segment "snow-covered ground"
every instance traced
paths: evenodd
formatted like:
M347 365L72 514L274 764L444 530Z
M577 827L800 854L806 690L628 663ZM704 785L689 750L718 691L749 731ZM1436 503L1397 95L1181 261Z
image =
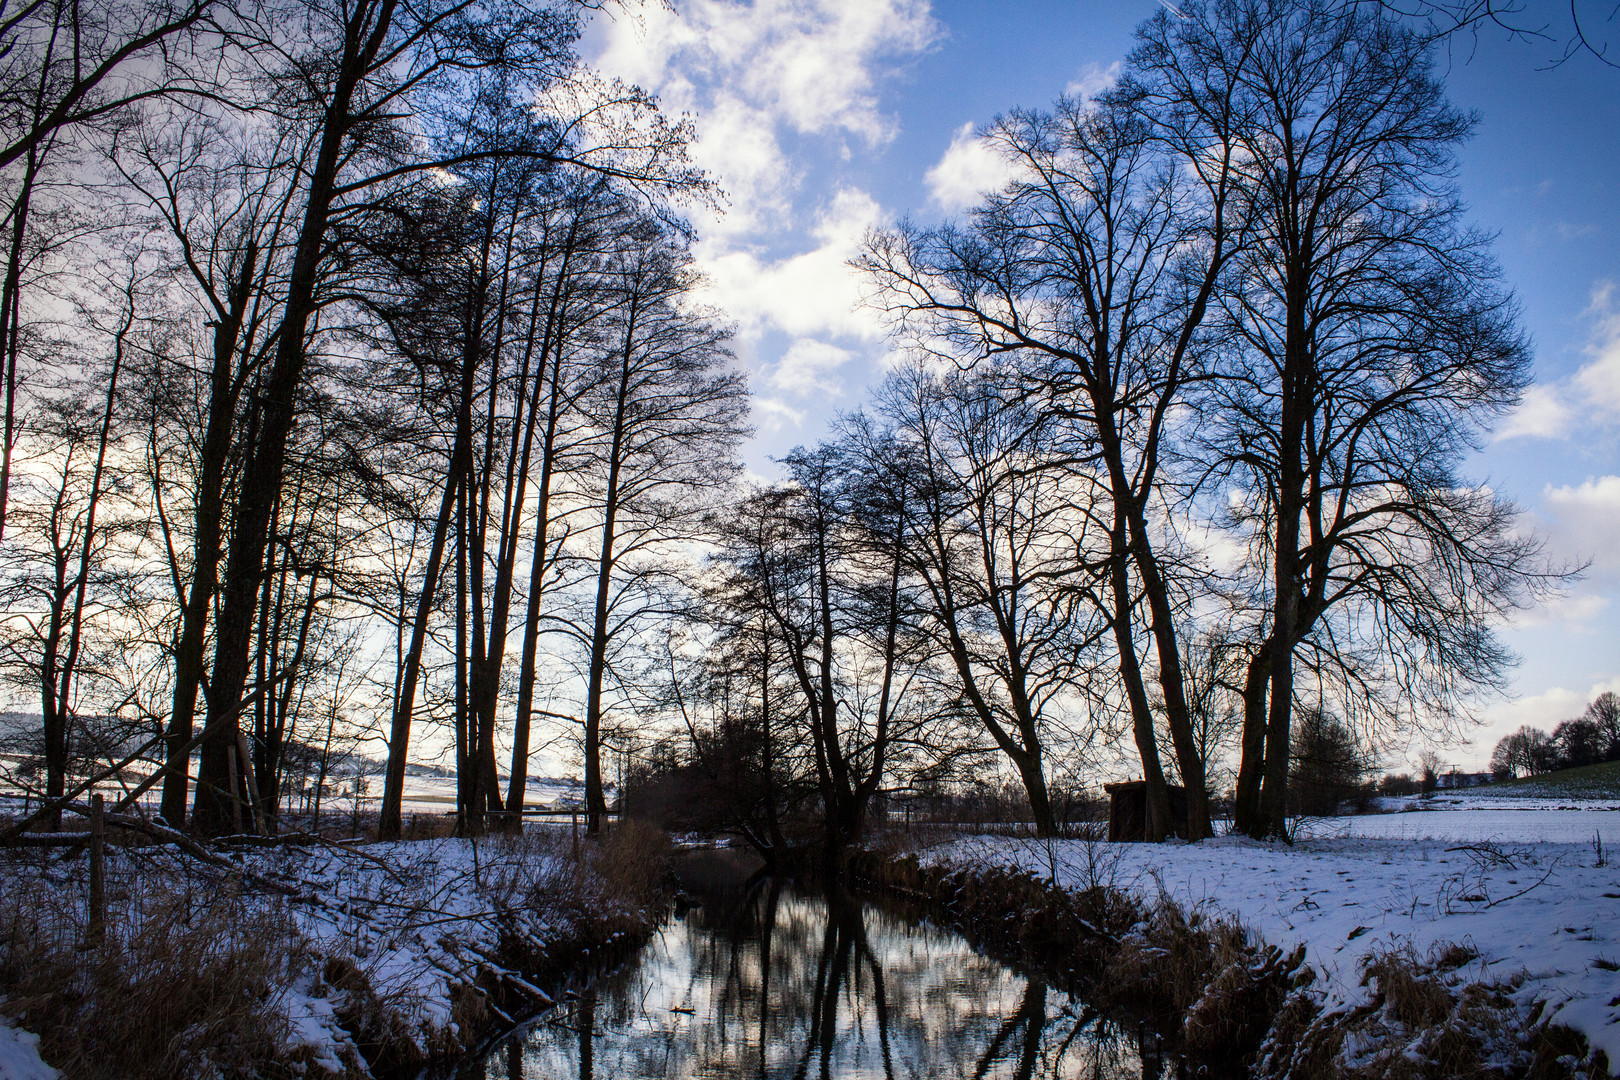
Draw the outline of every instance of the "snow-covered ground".
M452 1023L452 986L472 982L479 964L492 963L503 931L517 919L532 940L544 941L568 930L559 914L521 906L521 898L553 881L562 870L554 853L494 841L476 845L465 839L309 849L286 848L258 855L247 864L265 877L293 884L306 895L325 899L320 905L291 905L299 933L319 955L351 957L378 995L405 1015L424 1040ZM352 1042L338 1025L329 993L312 974L308 982L288 988L285 1003L296 1043L309 1043L337 1072L336 1052Z
M174 882L208 881L202 902L213 892L230 894L243 884L246 909L233 916L247 926L258 910L292 922L282 945L294 961L291 982L278 988L266 1006L285 1020L289 1052L303 1047L326 1069L365 1068L353 1038L337 1020L349 989L331 984L331 959L362 974L369 990L398 1020L393 1026L426 1054L477 1035L458 1029L458 1003L483 976L507 982L517 998L545 1003L546 994L501 963L502 944L511 937L544 947L576 937L586 916L608 918L623 905L608 895L589 864L578 868L563 837L530 831L521 838L451 839L368 845L329 844L246 850L201 864L164 847L110 850L107 885L114 933L130 932L143 915L180 900ZM51 872L41 860L25 860L0 871L0 902L15 902L6 894L40 886L68 899L64 938L75 939L83 922L81 888L36 878ZM23 1072L34 1038L0 1021L0 1080L48 1080L51 1075ZM483 1008L501 1015L487 996Z
M455 777L406 776L401 807L405 813L441 813L455 807L457 784ZM583 782L572 778L530 777L526 789L524 803L530 809L568 809L583 805ZM366 802L374 808L382 790L383 776L379 773L363 776ZM607 786L607 796L610 801L617 795L611 784ZM500 780L503 791L508 784L504 775ZM349 802L348 798L340 797L339 805Z
M1286 846L1226 837L1199 844L1112 844L1074 840L1052 842L984 837L960 840L930 851L926 858L1019 866L1073 888L1094 884L1099 877L1149 898L1164 893L1182 905L1234 915L1268 942L1287 949L1302 941L1331 1005L1357 1003L1368 992L1360 985L1362 962L1373 952L1409 944L1421 957L1439 942L1461 942L1480 954L1464 972L1482 980L1522 979L1515 994L1522 1005L1544 999L1548 1015L1581 1031L1614 1062L1620 1059L1620 852L1609 855L1610 833L1620 846L1620 812L1453 811L1327 820L1319 824L1331 835ZM1408 822L1413 833L1357 833L1364 822ZM1594 821L1604 837L1606 865L1600 865L1590 836ZM1511 827L1498 813L1551 820Z
M0 1080L56 1080L58 1072L41 1059L38 1052L38 1037L11 1024L4 1016L0 1016Z
M1596 836L1607 849L1611 844L1620 845L1620 807L1595 806L1573 809L1566 803L1558 807L1466 808L1426 807L1404 812L1362 815L1311 820L1301 825L1300 834L1314 838L1367 838L1452 841L1457 842L1480 840L1519 844L1546 842L1579 845L1592 845Z

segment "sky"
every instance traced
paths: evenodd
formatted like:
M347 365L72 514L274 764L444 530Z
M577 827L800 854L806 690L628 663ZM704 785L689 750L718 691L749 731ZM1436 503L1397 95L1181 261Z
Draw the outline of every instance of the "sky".
M751 373L757 434L743 450L751 471L763 479L779 475L773 458L822 438L837 413L857 408L894 359L877 316L861 309L859 284L846 266L866 229L907 218L931 223L962 212L998 182L998 168L974 132L1010 108L1047 106L1063 92L1089 94L1110 85L1131 45L1135 26L1159 8L1153 0L988 3L909 0L674 0L597 16L584 41L585 58L598 69L658 94L667 112L690 114L698 131L693 157L727 192L725 213L696 212L698 263L708 278L709 297L736 321L738 362ZM1620 71L1582 53L1558 65L1562 42L1526 40L1489 28L1454 40L1437 60L1452 103L1480 116L1473 137L1461 151L1459 183L1472 224L1495 235L1495 252L1535 347L1535 381L1518 412L1504 420L1463 470L1522 508L1522 526L1541 535L1552 558L1589 568L1563 595L1516 618L1503 637L1522 658L1510 698L1484 703L1470 743L1446 745L1442 756L1461 767L1482 766L1497 738L1525 722L1548 728L1580 712L1594 695L1620 685L1620 376ZM1543 20L1556 31L1569 8L1550 0L1527 0L1527 25ZM1416 744L1385 760L1397 769Z

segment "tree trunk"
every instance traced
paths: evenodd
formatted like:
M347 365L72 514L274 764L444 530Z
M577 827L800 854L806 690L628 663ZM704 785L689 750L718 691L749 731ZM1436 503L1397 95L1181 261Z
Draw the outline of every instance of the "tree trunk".
M452 466L447 475L417 605L410 644L405 655L399 691L391 722L383 797L379 817L379 840L396 840L401 834L402 799L415 697L429 619L433 609L444 552L457 499L459 471ZM458 428L457 441L452 450L452 461L460 456L461 434Z
M1294 693L1294 649L1300 633L1301 593L1299 546L1301 516L1304 509L1304 471L1301 459L1306 411L1310 398L1310 364L1303 312L1303 259L1297 259L1288 267L1289 313L1278 430L1279 462L1273 559L1274 563L1272 633L1270 655L1270 693L1260 807L1251 835L1257 838L1286 838L1291 712Z
M167 731L166 770L159 815L174 828L184 827L189 786L189 751L203 671L207 620L215 593L223 525L224 486L237 400L233 363L257 264L258 246L250 241L230 294L228 306L215 327L208 419L199 453L201 467L194 510L192 582L182 603L181 626L175 649L175 683L172 710Z
M539 623L545 574L549 564L546 555L549 538L550 501L555 465L556 440L561 408L562 342L552 341L553 358L548 379L549 393L546 425L540 449L541 473L538 484L534 547L532 551L517 698L515 705L512 759L506 803L508 810L520 814L524 804L538 654Z
M1253 835L1258 814L1261 782L1264 766L1267 694L1271 646L1269 640L1262 643L1247 665L1244 687L1242 695L1243 709L1240 749L1240 763L1235 792L1233 829L1246 835Z
M39 170L38 154L35 148L29 147L27 160L12 209L12 228L3 287L0 291L0 360L5 364L3 429L0 433L0 540L4 539L16 424L17 367L20 354L20 317L21 277L26 228L32 192Z
M590 656L587 676L584 745L585 794L588 832L597 833L606 810L605 793L601 772L600 739L603 710L601 701L609 642L608 623L611 576L614 568L620 479L627 433L627 411L638 310L636 302L632 299L626 326L608 458L608 478L603 507L604 516L598 557L597 586L593 613Z
M1113 534L1113 555L1110 573L1114 607L1112 622L1121 677L1125 686L1133 724L1133 734L1142 767L1145 784L1144 841L1158 843L1174 832L1167 785L1159 755L1156 730L1134 643L1132 607L1125 544L1125 528L1121 512L1116 510Z
M256 407L262 421L241 478L216 636L206 734L202 746L193 828L204 835L218 835L230 827L232 802L223 796L248 673L250 647L260 577L274 503L282 482L286 449L295 421L295 399L306 365L306 332L317 305L316 291L325 254L329 216L338 188L338 175L351 123L350 106L360 81L386 40L396 0L381 0L375 8L365 3L355 4L347 23L342 57L336 66L332 97L323 118L321 142L313 165L305 210L289 278L274 362Z

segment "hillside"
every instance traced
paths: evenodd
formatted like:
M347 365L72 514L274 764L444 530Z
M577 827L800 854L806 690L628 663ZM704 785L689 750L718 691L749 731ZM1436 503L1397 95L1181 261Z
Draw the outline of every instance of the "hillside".
M1620 798L1620 760L1595 765L1566 769L1518 780L1498 782L1470 790L1469 794L1484 798L1538 798L1582 800Z

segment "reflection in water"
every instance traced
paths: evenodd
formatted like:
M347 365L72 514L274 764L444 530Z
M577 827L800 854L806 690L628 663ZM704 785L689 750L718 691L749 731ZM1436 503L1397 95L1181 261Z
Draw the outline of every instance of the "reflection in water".
M758 879L744 889L707 896L703 905L676 915L626 968L599 979L472 1067L468 1074L495 1080L619 1080L623 1078L818 1078L833 1077L1114 1078L1159 1076L1161 1068L1147 1048L1066 995L979 954L956 934L918 925L845 896L816 896L779 880Z

